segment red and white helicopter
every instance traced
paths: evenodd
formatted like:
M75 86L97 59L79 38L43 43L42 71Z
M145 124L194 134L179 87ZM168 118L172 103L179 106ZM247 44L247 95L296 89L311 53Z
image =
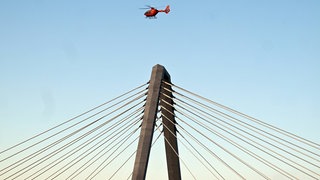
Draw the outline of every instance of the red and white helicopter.
M139 8L142 9L150 9L143 14L147 17L145 18L156 18L156 15L160 12L165 12L167 15L170 11L170 7L168 4L164 10L159 10L151 6L149 6L147 5L148 8Z

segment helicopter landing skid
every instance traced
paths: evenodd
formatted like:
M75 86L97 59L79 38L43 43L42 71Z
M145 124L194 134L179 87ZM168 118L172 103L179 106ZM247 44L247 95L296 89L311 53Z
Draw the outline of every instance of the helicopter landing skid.
M147 17L145 18L152 19L157 19L157 17L155 16L149 16L151 17Z

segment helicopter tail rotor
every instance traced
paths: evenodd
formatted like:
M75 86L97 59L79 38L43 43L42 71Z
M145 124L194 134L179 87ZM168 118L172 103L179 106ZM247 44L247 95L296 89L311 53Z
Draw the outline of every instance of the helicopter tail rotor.
M164 11L167 15L170 11L170 7L171 6L167 5Z

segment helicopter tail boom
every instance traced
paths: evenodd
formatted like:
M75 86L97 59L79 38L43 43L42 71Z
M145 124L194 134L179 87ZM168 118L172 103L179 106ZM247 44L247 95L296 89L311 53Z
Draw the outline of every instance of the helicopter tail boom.
M167 15L170 11L170 6L168 4L164 10L158 10L158 12L165 12Z

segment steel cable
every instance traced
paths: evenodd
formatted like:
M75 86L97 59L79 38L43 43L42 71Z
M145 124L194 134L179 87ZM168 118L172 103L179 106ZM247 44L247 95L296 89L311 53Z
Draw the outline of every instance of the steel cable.
M191 134L184 128L179 124L177 124L180 129L185 133L194 141L210 154L224 165L234 173L240 178L244 180L246 179L234 169L227 163L221 159L218 155L213 152L196 138ZM181 121L181 122L185 123L185 121L184 121L178 117L177 116L175 117Z
M203 97L178 86L164 81L163 82L173 86L183 91L193 95L210 103L229 111L239 115L246 118L263 126L267 127L276 131L282 134L292 138L296 140L320 150L320 144L316 143L302 137L298 136L294 134L279 128L269 124L257 119L245 114L230 108L218 103Z
M197 130L192 126L184 121L182 121L186 124L191 128L210 141L233 157L251 169L256 172L260 175L266 179L270 179L268 178L263 174L261 172L254 168L250 165L244 161L239 157L233 153L229 151L225 148L216 142L215 143L212 139L205 135L201 132ZM178 112L185 117L189 119L194 120L191 118L187 115L178 111L175 112ZM165 109L164 106L163 108Z
M184 128L179 124L176 125L180 127L179 128L184 131L187 135L204 149L210 154L218 160L228 168L232 171L238 176L242 179L246 179L241 175L227 163L224 161L217 155L213 152L196 138L191 134ZM187 123L182 119L175 115L176 118L185 124L189 126L188 123Z
M132 141L121 151L112 159L105 165L99 170L98 170L102 164L104 164L109 158L110 157L127 141L138 129L137 129L133 131L127 139L122 142L124 143L122 143L112 152L110 156L109 156L96 168L95 169L86 179L87 179L91 176L93 176L89 179L92 179L98 174L107 166L123 152L131 145L140 137L140 135L138 136Z
M189 152L204 166L205 166L208 171L217 179L219 179L203 162L187 147L184 142L179 139L166 125L162 123L165 128L174 136L175 136L176 139L178 139L178 141L182 143L184 147L186 147ZM199 156L201 156L204 161L206 161L207 165L208 163L210 167L223 179L224 179L220 173L205 159L201 153L199 153L199 151L195 149L193 145L191 145L191 143L185 139L183 135L177 131L186 141L193 149L195 151L196 151ZM169 118L164 115L161 116L165 118L171 123L174 124Z
M50 176L49 177L53 176L55 174L63 168L60 168L60 169ZM65 170L63 172L70 168L72 166L69 166L69 168L65 168ZM114 119L120 116L117 116L112 119ZM141 104L139 103L134 106ZM129 110L128 108L125 112ZM59 176L61 174L60 172ZM91 150L90 152L92 152ZM131 108L130 107L130 109L131 109ZM122 112L122 114L123 114L123 113Z
M258 160L266 165L271 168L275 170L283 175L288 177L290 179L294 178L293 177L292 175L284 171L280 168L268 161L263 158L255 153L240 145L231 140L228 141L232 141L231 145L232 144L241 150ZM245 137L241 134L218 122L214 120L213 121L220 125L224 127L224 128L219 127L218 125L213 124L210 122L209 122L203 118L201 118L210 124L229 134L254 147L272 156L271 154L255 145L239 137L240 135L241 136L261 146L262 145L258 143L249 138ZM228 131L227 131L223 128L230 130L237 134L237 135L233 134ZM217 133L221 135L218 136L221 136L226 137L222 135L223 134ZM177 112L179 112L178 109ZM216 131L215 131L216 133L218 132ZM289 177L290 175L291 177L291 178ZM230 138L225 138L228 139ZM209 117L208 119L210 119ZM237 136L238 134L239 136ZM224 139L223 137L222 139Z
M179 156L178 152L176 152L176 151L172 146L170 142L169 142L165 136L164 137L165 141L167 142L169 146L176 155L181 161L188 171L193 178L196 179L194 175L191 171L190 169L186 164L183 159ZM161 124L164 126L165 126L163 123Z
M116 119L119 115L115 117L91 130L84 134L74 140L73 140L66 145L61 147L53 152L37 161L37 163L36 164L32 164L32 166L27 166L21 170L19 170L20 174L15 176L15 178L14 179L29 171L30 169L34 168L50 158L51 158L57 154L61 152L72 145L79 141L83 138L87 136L97 130L101 128L115 119ZM28 169L22 172L20 172L26 168L28 168ZM140 103L136 105L134 106L136 106L140 104ZM9 177L11 177L10 175Z
M76 123L56 133L29 146L1 160L0 161L1 162L2 162L19 154L41 143L63 132L70 129L83 122L90 119L91 118L113 107L120 104L133 97L144 92L145 95L145 90L143 90L136 93L126 98L98 112ZM1 172L7 168L9 167L7 167L5 168L0 170L0 172ZM65 124L66 123L62 123L61 125ZM55 126L57 127L61 126L59 125L60 126ZM48 131L45 132L49 132L49 129ZM70 122L70 121L71 120L67 121ZM122 96L117 96L120 97ZM51 130L53 129L52 127ZM31 139L30 137L29 139ZM25 142L27 142L26 140Z
M179 99L180 98L175 97L175 99L176 99L184 104L185 104L206 114L226 124L243 132L260 140L268 144L293 156L314 166L318 168L320 168L320 166L313 163L309 161L305 158L302 158L297 155L294 154L275 145L255 136L250 133L235 126L223 120L222 119L212 115L184 101ZM223 117L228 119L239 125L248 129L264 137L269 139L286 147L311 159L315 161L320 162L320 160L310 156L307 154L289 146L270 137L263 134L258 131L253 129L250 127L244 126L236 121L233 120L237 118L235 118L228 115L227 117L225 116L223 116ZM213 120L214 121L218 123L217 121Z
M178 113L186 117L202 127L211 132L217 136L231 144L240 150L251 156L261 162L267 165L271 168L291 179L293 178L293 176L277 167L276 168L272 168L276 166L275 165L269 162L272 166L269 165L264 162L266 161L255 153L242 146L229 138L228 138L220 133L217 132L212 129L205 126L195 119L185 114L178 110L177 111ZM258 170L254 168L243 160L237 156L235 158L232 154L232 156L248 167L266 179L271 179ZM278 158L269 153L262 149L250 143L249 144L258 149L274 157L279 160L282 160ZM243 139L238 137L233 134L231 134L235 137L236 137L241 140L248 143L248 142ZM291 164L285 163L289 165ZM231 153L226 152L229 154ZM284 171L285 173L285 174L283 173ZM212 141L214 140L209 140Z
M30 138L12 146L6 149L1 151L0 154L1 154L19 146L29 141L38 137L55 129L78 118L95 110L107 104L112 102L113 101L122 97L134 91L143 87L149 83L145 83L145 84L139 86L125 93L110 100L85 112L70 119L49 129L45 131L35 135ZM3 160L0 161L1 163Z
M226 118L239 125L251 130L252 131L259 134L284 146L309 158L318 162L320 162L320 160L313 157L305 153L287 145L261 133L253 129L256 129L271 136L281 140L300 149L317 156L319 156L320 155L300 146L286 140L282 138L276 136L272 134L245 122L241 121L241 120L224 113L202 103L184 95L180 93L176 92L174 92L174 93L191 101L196 103L198 105L205 108L210 111L214 113L218 114ZM302 160L312 164L315 166L318 166L308 161L304 160L306 159L299 158ZM172 90L166 89L167 91L171 91ZM222 121L226 123L228 122ZM297 156L296 156L296 157L300 158Z
M96 123L107 116L115 112L133 102L139 99L145 95L140 95L140 96L123 105L115 110L114 110L106 115L103 116L94 121L79 129L73 132L49 145L26 157L10 165L3 169L1 170L7 169L10 167L14 166L14 167L1 174L2 175L8 172L33 158L38 155L42 153L52 147L67 139L90 126ZM110 122L111 120L104 123L103 123L104 125ZM101 128L103 126L101 125L97 127ZM6 178L8 178L12 176L12 175L8 177ZM124 114L124 111L123 113L120 114ZM113 118L112 120L114 120ZM20 162L21 161L23 162ZM17 164L19 165L16 165Z
M271 152L275 153L280 156L290 161L291 162L292 162L301 167L302 167L307 170L315 174L320 175L315 172L293 161L292 161L289 159L281 155L280 154L273 151ZM291 165L289 166L293 167L301 172L302 172L307 175L313 178L315 178L314 176L294 166L278 158L276 159L280 160L288 165ZM190 114L191 113L195 115L195 113L191 112L192 111L187 110ZM195 107L189 104L184 102L186 104L193 107L194 109ZM259 149L261 150L266 153L267 153L267 152L263 150L260 147ZM208 122L205 118L201 118L204 120ZM185 108L184 108L180 106L182 108L186 110ZM219 126L214 125L214 126L218 127ZM221 129L225 131L225 130L219 127ZM238 137L232 134L234 136L238 138ZM276 158L276 157L272 155L272 156ZM271 149L266 148L269 150ZM271 155L270 153L267 154ZM179 106L178 103L177 106ZM188 117L186 118L191 118L189 117ZM211 124L213 125L214 124L210 123ZM241 140L243 140L242 137ZM254 146L255 147L257 148L258 147ZM281 173L282 174L284 175L285 174ZM287 174L289 175L290 174L286 173ZM177 99L176 97L175 99ZM167 104L169 104L168 102ZM203 110L202 112L204 112ZM194 118L193 120L195 120ZM263 147L265 147L264 145Z
M113 178L120 170L132 157L137 151L137 150L133 152L129 157L130 158L127 158L123 164L116 170L109 179L109 180ZM161 136L162 132L160 133L159 134L151 145L151 149L155 143L156 143L160 136ZM158 130L160 127L161 126L157 126L157 127L154 131L154 132ZM130 177L132 173L131 173L129 177Z
M110 140L114 139L113 141L108 144L101 150L97 153L91 158L87 161L80 167L77 170L67 177L68 180L69 178L73 179L79 175L80 173L84 171L88 168L95 162L103 156L107 154L111 149L115 147L115 145L114 145L108 150L104 153L98 157L96 157L108 148L108 147L114 143L121 137L124 135L125 135L126 131L124 131L120 134L116 134L109 138L105 143L110 141ZM135 121L132 127L136 125L137 123L141 121L141 117L138 121ZM122 140L126 138L126 137L124 138L118 142L118 143L122 141ZM95 149L90 152L93 152L97 149ZM97 159L93 161L94 158L96 158ZM91 163L88 165L87 165L90 161ZM83 169L82 169L83 167L85 168ZM138 129L141 127L137 128ZM87 166L85 167L83 166Z
M251 145L268 154L270 155L272 154L268 153L264 150L265 149L269 150L271 152L272 152L296 165L305 169L319 176L320 176L318 173L286 157L278 153L277 153L269 148L241 134L218 122L210 118L208 119L212 120L218 124L222 125L223 127L228 129L245 138L250 140L250 141L255 143L260 146L263 147L264 149L262 149L256 146L255 146L241 138L231 133L220 127L215 124L212 123L205 119L209 118L208 117L204 118L200 118L206 121L208 123L212 125L217 127L227 133ZM281 148L254 135L243 130L228 123L228 125L229 125L235 128L260 140L273 147L283 151L284 152L301 160L308 163L313 166L319 168L319 166L296 155ZM194 114L194 113L188 110L188 112ZM217 119L220 119L218 118L214 117ZM190 104L187 105L191 106ZM272 155L274 158L275 156ZM300 169L295 168L298 170ZM290 164L286 163L287 164L289 165Z
M129 125L124 127L120 125L127 120L129 115L117 123L109 127L87 141L88 142L83 143L57 159L57 160L61 159L60 160L59 162L53 161L55 162L51 162L51 166L46 168L43 172L32 178L33 179L34 179L51 169L60 163L68 158L69 158L80 150L87 146L91 143L93 142L107 133L111 129L116 128L114 127L120 126L120 127L113 131L109 136L110 136L114 133L120 131L124 131L129 128L128 127L134 123L135 122L130 123ZM63 167L63 168L68 169L72 166L73 166L81 160L82 160L83 156L86 157L94 151L103 145L103 144L100 143L103 142L105 143L105 139L106 140L108 136L102 139L97 143L88 149L91 149L91 151L87 152L86 151L79 155L70 162L75 162L73 163L67 167ZM45 167L39 170L33 174L28 177L26 178L28 178L34 175L45 168L46 166ZM140 108L130 115L134 115L134 114L142 109L143 108ZM76 159L79 159L77 162ZM98 146L98 147L94 148L96 146ZM61 170L60 168L58 171ZM131 121L132 120L128 121L131 122ZM86 155L83 154L87 153L86 154ZM99 144L100 144L99 146L98 145Z
M298 168L287 162L286 162L283 160L279 158L278 158L271 154L266 152L267 151L260 149L262 148L258 148L262 151L283 162L288 165L305 174L311 177L316 179L317 178L312 175ZM279 156L280 156L285 159L301 167L317 175L319 175L319 174L303 166L298 163L295 162L280 154L270 149L265 147L260 144L259 145L278 155ZM193 118L189 118L191 117L183 113L180 112L182 111L176 111L178 112L184 116L194 121L199 125L201 126L198 121L196 122L197 121ZM181 107L183 106L177 105L178 106L183 109L186 110L185 108ZM187 111L190 113L194 114L194 113L188 110ZM206 128L208 131L207 127L203 127ZM205 120L204 118L201 119ZM257 146L253 146L256 147L257 149Z

